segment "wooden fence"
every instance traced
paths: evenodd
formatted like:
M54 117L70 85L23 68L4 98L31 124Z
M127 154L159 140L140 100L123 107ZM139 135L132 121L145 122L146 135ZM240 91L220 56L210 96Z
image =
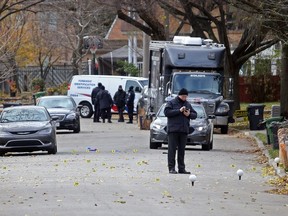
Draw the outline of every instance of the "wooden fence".
M45 80L45 86L48 87L57 86L65 82L70 82L73 75L73 71L71 66L53 66L49 71ZM29 91L31 87L32 80L36 78L41 78L41 74L40 69L39 67L29 67L25 68L20 68L17 73L18 77L18 84L21 91Z

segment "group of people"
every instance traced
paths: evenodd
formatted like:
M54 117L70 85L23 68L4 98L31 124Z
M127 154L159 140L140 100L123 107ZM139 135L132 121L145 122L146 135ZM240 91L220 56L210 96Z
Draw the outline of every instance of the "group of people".
M126 105L129 119L127 123L132 125L133 121L134 102L135 96L134 87L132 86L129 87L128 93L126 93L123 89L121 85L119 85L118 89L114 95L113 100L111 95L106 89L105 91L105 86L102 85L102 83L98 83L98 85L92 90L91 97L92 104L94 105L94 116L93 121L96 122L100 122L100 116L101 118L103 123L105 123L105 119L107 119L108 123L112 123L111 118L112 117L111 110L112 106L115 104L117 108L119 119L118 117L118 122L124 122L124 112Z

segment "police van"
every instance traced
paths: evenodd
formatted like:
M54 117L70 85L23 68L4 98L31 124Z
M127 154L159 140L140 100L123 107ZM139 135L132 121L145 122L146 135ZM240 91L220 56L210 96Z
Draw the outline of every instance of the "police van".
M137 103L140 97L140 94L143 88L148 85L148 78L140 77L123 76L103 75L73 75L71 82L68 86L68 90L67 95L72 97L78 105L81 105L80 112L81 117L85 118L89 118L93 115L93 111L94 107L91 101L91 95L92 91L98 84L100 82L104 85L106 90L111 94L112 98L118 89L118 85L122 85L124 91L128 92L130 86L134 87L135 94L134 107L135 113L137 108ZM111 112L117 112L116 106L113 106Z

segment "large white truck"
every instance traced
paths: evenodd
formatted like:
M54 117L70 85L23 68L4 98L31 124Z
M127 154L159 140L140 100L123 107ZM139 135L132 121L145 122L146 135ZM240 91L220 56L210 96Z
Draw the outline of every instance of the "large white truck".
M231 79L224 78L224 69L223 65L225 49L223 45L214 43L210 40L204 40L200 38L181 36L177 36L171 41L151 41L149 49L149 86L150 92L156 92L154 98L150 102L148 110L153 113L156 113L162 104L170 97L175 97L181 88L185 88L189 91L188 101L193 102L202 103L208 115L213 115L216 117L212 120L215 128L221 128L221 134L227 134L228 130L228 124L234 121L233 116L233 100L224 100L224 87L228 86L227 91L232 92Z
M75 100L76 104L81 105L80 112L81 117L86 118L90 118L93 114L94 107L91 101L91 95L93 88L97 86L100 81L104 85L106 90L108 90L112 97L112 98L117 90L119 85L122 85L123 91L124 89L127 93L130 86L134 86L135 95L134 106L134 110L136 113L137 103L141 92L144 87L148 85L148 79L141 77L122 76L102 75L76 75L72 77L71 82L68 87L67 95L72 97ZM118 112L113 108L117 108L114 106L111 111L114 112Z

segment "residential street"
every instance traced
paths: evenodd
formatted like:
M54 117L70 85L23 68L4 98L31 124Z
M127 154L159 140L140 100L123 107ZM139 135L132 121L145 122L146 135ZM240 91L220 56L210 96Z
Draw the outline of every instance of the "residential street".
M186 168L198 177L193 187L188 179L189 175L178 174L174 175L168 173L167 162L167 147L153 151L149 149L149 131L139 129L136 124L117 123L114 119L112 124L93 123L91 119L81 119L81 132L77 134L65 131L58 131L58 152L55 156L44 153L23 154L15 153L1 157L0 174L1 181L0 192L1 216L67 215L71 216L88 215L160 215L213 215L217 216L270 215L287 215L288 207L287 196L271 194L265 192L274 188L266 183L274 176L264 176L262 170L265 166L258 162L260 154L251 140L236 136L216 134L214 136L214 149L210 151L203 151L198 147L189 147L186 151ZM236 173L238 169L242 169L244 173L240 181Z

